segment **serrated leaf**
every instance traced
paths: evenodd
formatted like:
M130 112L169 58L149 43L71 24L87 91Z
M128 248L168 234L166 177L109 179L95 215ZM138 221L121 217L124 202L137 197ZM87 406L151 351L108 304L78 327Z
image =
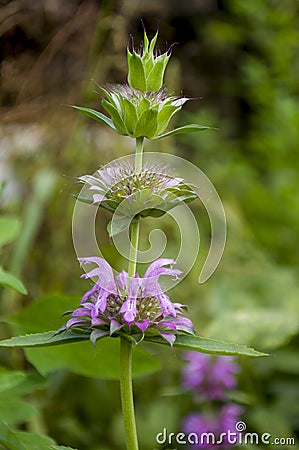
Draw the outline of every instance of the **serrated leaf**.
M195 124L190 124L172 130L168 132L158 136L154 137L155 140L174 135L202 131L209 129L215 129L207 126L203 126Z
M93 348L90 342L79 342L89 340L89 335L77 333L70 330L62 333L57 334L53 331L22 336L14 337L0 342L0 347L24 347L27 359L44 376L58 369L67 369L75 373L85 376L109 379L118 379L119 375L119 339L115 338L108 338L96 343L96 352ZM159 364L156 358L140 349L134 349L133 368L133 376L140 376L157 371L159 368ZM76 346L59 344L69 344L77 342ZM96 355L101 355L97 359Z
M81 107L72 105L68 105L71 107L78 110L84 114L85 115L99 122L103 123L107 125L115 131L117 132L117 130L114 125L112 120L108 117L101 113L95 110L88 108Z
M3 271L3 270L0 266L0 285L6 287L10 288L26 296L27 292L27 291L25 287L21 281L13 275L7 272Z
M213 354L223 355L244 356L251 356L256 357L267 356L267 354L260 352L248 347L242 345L200 337L201 336L185 335L178 335L176 340L174 344L174 347L206 353ZM144 339L147 341L153 342L165 345L168 345L166 341L161 337L157 336L151 336Z
M0 217L0 247L11 242L18 236L20 229L20 222L18 218L17 217L9 216L2 216L4 217Z
M54 346L67 343L78 342L90 339L89 338L89 335L68 330L68 331L57 334L55 331L48 331L40 333L27 334L22 336L18 336L7 339L0 341L0 347L39 347Z

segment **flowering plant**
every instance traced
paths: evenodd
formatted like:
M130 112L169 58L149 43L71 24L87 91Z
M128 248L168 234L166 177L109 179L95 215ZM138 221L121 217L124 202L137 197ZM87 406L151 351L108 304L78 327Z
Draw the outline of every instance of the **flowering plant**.
M149 216L158 217L176 206L187 203L197 197L192 185L161 164L149 165L143 163L144 139L159 139L172 135L201 131L209 127L194 124L190 124L167 131L170 120L189 99L168 95L163 83L164 73L171 54L171 49L160 55L154 53L158 32L150 42L145 31L143 46L140 51L128 49L128 84L109 85L101 90L106 97L101 104L110 117L98 111L83 107L73 106L84 114L108 126L116 132L135 139L134 165L111 164L109 168L101 168L93 175L82 175L79 180L90 187L92 198L78 195L78 200L97 205L131 220L129 228L131 244L127 270L123 269L117 276L106 260L95 255L78 259L81 264L93 264L97 266L81 277L94 281L91 287L83 296L79 306L65 313L71 315L60 330L15 337L0 342L0 346L15 347L47 346L89 340L95 345L100 338L120 339L120 379L122 406L127 445L128 450L138 450L138 442L135 421L132 384L132 348L144 341L213 354L262 356L263 354L247 347L204 338L196 335L192 322L187 316L186 307L170 298L160 282L160 277L176 278L182 274L181 269L172 267L177 262L173 259L160 258L152 261L142 278L137 272L139 232L140 219ZM114 231L112 226L109 231L112 237L119 229Z

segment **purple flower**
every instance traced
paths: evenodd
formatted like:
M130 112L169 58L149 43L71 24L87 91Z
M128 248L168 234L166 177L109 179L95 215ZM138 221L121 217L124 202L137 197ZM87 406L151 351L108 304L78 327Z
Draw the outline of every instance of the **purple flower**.
M208 449L229 448L237 443L239 433L236 428L236 424L240 420L240 416L242 412L242 408L240 406L233 404L226 404L217 411L206 413L193 413L186 417L183 423L183 429L187 436L190 435L190 441L192 435L192 448L203 448ZM228 435L229 430L234 438L232 440Z
M191 186L186 184L182 178L175 177L171 172L167 166L160 164L145 164L140 173L136 173L134 167L131 163L118 162L107 165L96 171L95 175L85 175L80 177L79 180L89 185L92 192L93 190L92 199L83 199L113 212L122 204L121 209L118 209L118 214L125 216L133 216L137 214L143 217L150 215L156 216L164 214L165 212L183 202L188 202L193 200L198 196Z
M183 375L182 384L186 389L195 391L199 396L201 398L207 400L220 399L225 399L228 390L235 388L237 384L236 375L239 371L239 367L233 356L219 356L189 351L185 353L185 358L188 362L183 370Z
M146 271L144 277L135 276L130 278L124 270L115 277L112 268L104 259L97 257L78 258L82 264L96 263L97 267L81 277L86 278L96 278L96 282L90 290L86 292L82 298L80 307L73 311L66 325L66 329L75 328L83 329L92 332L90 337L92 341L105 335L120 333L135 335L140 333L144 335L147 331L152 334L159 334L172 345L178 332L189 333L193 334L193 323L183 315L184 311L184 306L178 303L172 303L169 298L163 291L158 281L160 274L175 277L181 274L180 270L167 267L176 263L171 259L158 259L151 264Z

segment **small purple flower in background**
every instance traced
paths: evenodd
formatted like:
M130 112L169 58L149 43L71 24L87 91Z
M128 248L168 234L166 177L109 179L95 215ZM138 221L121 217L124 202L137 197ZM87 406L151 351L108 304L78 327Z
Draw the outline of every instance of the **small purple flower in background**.
M196 434L197 438L197 442L191 448L203 448L208 449L229 448L235 445L228 438L227 434L229 430L233 435L237 441L239 432L236 429L236 425L240 419L240 416L242 412L242 408L240 406L233 404L226 404L217 410L217 412L201 413L195 413L191 414L184 419L183 426L184 433L187 435Z
M228 356L219 356L189 351L185 353L184 357L188 362L183 370L183 375L182 384L186 389L194 391L201 399L208 400L225 399L228 391L235 388L237 385L236 375L239 371L239 366L234 357Z
M237 439L239 433L235 426L239 420L243 410L239 405L231 403L229 399L229 392L237 387L237 383L236 374L241 370L235 358L236 357L213 355L189 351L185 353L184 358L187 362L182 372L182 386L193 394L193 400L197 408L200 407L200 412L195 412L188 415L183 421L183 429L186 434L194 433L197 437L197 440L191 448L203 448L207 449L230 448L233 444L228 439L227 432L231 431Z
M178 303L172 303L170 299L163 291L158 281L161 275L176 277L181 274L181 270L165 267L176 263L171 259L159 259L153 262L147 269L143 278L137 274L130 279L127 272L123 271L114 278L113 270L104 259L96 257L80 258L79 262L87 264L94 263L98 266L82 276L84 278L98 278L95 284L82 298L80 307L72 312L65 328L82 329L90 332L90 338L93 343L100 338L109 335L118 336L119 334L140 335L144 336L145 332L149 332L153 335L160 335L172 345L176 339L177 331L194 334L192 322L184 316L184 306Z

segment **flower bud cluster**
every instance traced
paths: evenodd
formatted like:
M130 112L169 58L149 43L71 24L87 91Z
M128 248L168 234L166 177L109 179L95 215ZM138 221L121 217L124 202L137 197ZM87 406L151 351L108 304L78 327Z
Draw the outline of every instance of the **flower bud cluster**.
M107 98L102 100L102 105L111 117L113 123L119 134L126 135L134 138L143 137L150 139L157 137L162 134L167 127L172 116L181 109L182 105L189 99L181 97L168 96L165 89L162 87L157 91L151 91L143 92L127 84L118 84L116 85L109 85L105 88L101 88Z
M171 48L165 53L157 55L154 51L158 35L158 31L150 43L146 33L144 30L144 36L143 47L139 52L133 49L132 53L128 47L127 51L128 71L128 83L131 88L136 89L144 93L158 91L162 88L163 84L164 73L171 54Z

